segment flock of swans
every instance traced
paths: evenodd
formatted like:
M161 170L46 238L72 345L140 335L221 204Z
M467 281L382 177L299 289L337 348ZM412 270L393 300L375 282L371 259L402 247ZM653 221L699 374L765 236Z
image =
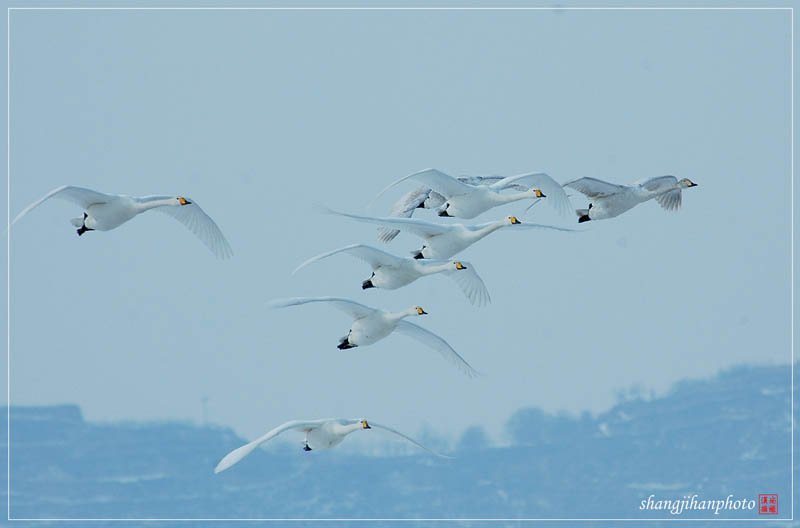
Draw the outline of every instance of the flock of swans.
M435 169L426 169L395 181L379 193L376 199L404 181L413 180L423 185L402 196L392 207L388 217L361 216L325 209L327 213L379 226L377 239L388 244L401 230L423 239L422 247L411 252L412 257L400 257L368 245L354 244L314 256L301 263L292 274L316 262L340 254L356 257L371 266L372 275L361 283L361 288L399 289L425 276L443 274L452 279L473 305L480 306L490 302L489 292L471 262L450 259L468 247L501 228L573 231L566 228L520 222L516 215L477 225L437 223L411 218L416 209L433 209L441 217L473 218L497 206L528 199L543 200L562 214L572 209L565 187L586 195L590 202L587 208L574 210L578 217L578 223L615 217L652 198L665 210L672 211L681 208L682 190L698 185L689 180L664 175L626 185L618 185L587 177L560 184L545 173L539 172L507 177L492 176L455 178ZM70 220L80 237L90 231L109 231L149 210L162 212L183 223L220 259L233 256L231 248L218 226L195 201L183 196L132 196L107 194L76 186L60 186L20 211L11 226L51 197L71 201L83 209L83 216ZM349 299L330 297L276 299L270 303L274 309L322 302L347 314L353 321L346 335L340 338L337 347L341 350L374 344L395 332L403 334L432 349L467 376L473 377L478 373L440 336L405 319L427 314L420 305L395 313L369 307ZM253 441L227 454L214 469L217 474L237 463L260 445L287 431L294 430L304 434L303 450L307 451L333 448L352 432L376 428L389 432L437 456L442 456L395 429L362 419L324 419L286 422Z

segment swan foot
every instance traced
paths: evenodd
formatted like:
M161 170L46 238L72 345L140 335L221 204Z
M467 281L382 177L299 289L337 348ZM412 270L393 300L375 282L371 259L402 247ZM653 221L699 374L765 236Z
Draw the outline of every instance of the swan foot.
M424 255L423 257L422 252L420 249L420 251L416 253L413 257L415 259L424 259Z
M78 236L82 236L85 232L94 230L92 229L86 228L84 224L83 226L76 230Z
M581 223L586 222L591 220L589 216L587 215L583 215L579 217L578 222L579 223Z
M344 350L352 348L354 348L358 345L351 344L349 341L349 334L345 337L340 340L340 342L337 347L340 350Z
M310 448L307 442L307 440L304 444L303 450L307 452L310 451L312 451L312 448Z
M370 278L362 282L362 289L364 289L375 288L375 287Z

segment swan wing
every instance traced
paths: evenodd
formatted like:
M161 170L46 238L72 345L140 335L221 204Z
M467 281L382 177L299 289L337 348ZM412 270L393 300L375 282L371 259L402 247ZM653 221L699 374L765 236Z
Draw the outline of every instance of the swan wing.
M392 207L389 213L389 217L410 218L413 214L414 210L422 205L429 197L431 193L431 189L427 187L420 187L409 192L398 200ZM388 243L398 235L400 231L396 229L383 228L379 228L378 233L378 237L381 242Z
M280 299L272 301L269 303L272 308L282 308L316 302L322 302L326 303L350 316L354 319L359 319L374 314L377 310L351 300L341 298L329 297L318 297L314 298L298 297L296 298Z
M217 225L194 200L187 198L190 203L186 205L155 207L154 210L168 215L182 223L204 243L218 258L223 259L231 257L233 253L227 240ZM168 196L148 196L136 198L141 204L149 201L175 198Z
M354 219L363 222L371 223L386 227L407 231L420 237L425 238L445 233L451 230L454 224L437 224L416 219L408 218L381 218L355 215L346 213L339 212L328 209L329 213Z
M456 283L473 305L482 306L491 302L489 293L484 283L472 264L463 260L462 263L466 269L458 270L452 269L444 273Z
M619 193L625 190L623 186L613 184L589 177L584 177L564 184L564 186L572 188L591 198L601 198Z
M348 253L364 261L370 265L373 270L380 266L393 265L399 264L403 259L376 248L370 246L359 244L355 244L327 252L313 257L300 264L292 273L292 276L301 269L312 263L339 253Z
M36 201L30 204L17 215L12 222L14 224L28 213L50 198L57 198L66 200L74 203L85 209L94 204L105 203L118 197L106 194L80 187L64 185L52 190Z
M397 325L396 330L439 352L442 357L455 366L469 377L476 377L478 374L444 339L433 333L417 325L406 321L402 320Z
M230 452L221 460L215 468L214 472L218 473L227 469L237 463L255 450L260 445L286 431L295 429L296 430L309 431L325 422L327 420L303 421L294 420L285 423L271 430L262 436L253 441Z
M429 168L411 174L401 178L393 182L386 187L371 201L369 205L373 203L390 189L403 182L409 179L414 179L421 182L446 197L468 193L474 190L473 187L458 180L438 170Z
M661 176L639 181L639 182L634 183L649 191L657 191L675 185L678 181L676 177L668 175L666 176Z
M543 172L529 173L505 178L491 185L490 188L498 192L509 188L522 186L528 189L539 189L546 195L545 202L551 205L561 214L570 214L572 209L568 198L562 186L547 174Z
M578 232L583 230L577 230L573 229L554 226L543 224L532 223L528 222L524 222L517 225L511 226L515 229L540 229L553 230L565 232Z
M428 452L438 457L445 458L454 458L447 455L443 455L436 452L426 447L418 442L412 438L388 426L369 421L370 428L371 427L379 429L384 430L401 437L407 441Z
M664 210L672 211L680 209L682 200L682 193L680 189L675 189L656 196L655 199Z

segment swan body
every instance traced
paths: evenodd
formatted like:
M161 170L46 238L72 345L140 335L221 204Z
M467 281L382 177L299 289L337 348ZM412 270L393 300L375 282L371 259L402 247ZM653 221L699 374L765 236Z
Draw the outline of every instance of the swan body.
M679 180L673 176L661 176L641 181L628 185L619 185L588 177L581 178L564 184L565 187L570 187L586 195L591 201L588 209L582 209L576 210L580 223L591 220L607 219L615 217L646 201L654 199L666 210L676 210L680 208L682 200L682 189L698 185L687 178Z
M402 230L423 238L424 244L422 248L411 253L415 259L448 259L497 230L509 226L517 226L514 228L535 229L550 229L562 231L573 231L568 229L544 225L528 223L523 224L514 216L507 217L496 221L475 225L451 224L438 224L410 218L380 218L355 215L328 210L332 214L348 217L358 221L376 224L385 227Z
M230 452L219 462L214 471L216 473L223 471L234 465L254 451L258 446L287 431L294 430L299 431L305 434L303 451L330 449L338 445L350 434L356 431L375 428L387 431L403 438L409 442L434 455L445 458L451 458L432 451L408 436L390 427L357 419L332 419L308 420L296 420L287 422L275 428L253 441Z
M75 218L71 220L79 236L88 231L108 231L118 227L136 216L149 210L153 210L165 213L184 224L190 230L220 259L232 256L232 249L216 224L200 207L197 203L181 196L147 196L139 197L123 195L111 195L84 188L72 186L62 186L53 190L21 211L13 221L12 225L48 199L55 198L71 201L84 209L83 217Z
M424 345L435 350L444 358L468 376L472 377L477 375L476 371L441 337L419 326L404 320L406 317L424 315L428 314L421 307L417 306L401 312L387 312L371 308L351 300L331 297L319 297L315 298L294 298L277 300L270 303L273 308L280 308L318 302L326 303L350 316L354 320L347 335L341 338L337 347L341 350L370 345L386 337L395 331L402 333Z
M524 199L549 197L547 201L563 214L569 210L569 201L561 185L556 182L546 173L529 173L505 178L491 177L455 178L435 169L425 169L402 178L392 183L379 193L376 199L395 186L411 178L424 183L427 187L418 188L402 197L393 207L390 213L392 217L411 217L415 208L437 208L439 216L445 216L471 219L494 207ZM383 229L379 234L379 239L386 243L397 235L397 230ZM514 193L503 193L508 189L518 190Z
M355 244L324 253L311 258L302 263L294 270L292 274L312 263L340 253L347 254L358 258L369 264L373 271L372 276L362 283L362 289L377 288L392 290L400 288L413 282L422 277L441 273L453 279L462 290L472 304L482 305L490 301L490 296L482 280L470 263L462 261L438 260L422 260L405 257L398 257L376 248L367 245Z

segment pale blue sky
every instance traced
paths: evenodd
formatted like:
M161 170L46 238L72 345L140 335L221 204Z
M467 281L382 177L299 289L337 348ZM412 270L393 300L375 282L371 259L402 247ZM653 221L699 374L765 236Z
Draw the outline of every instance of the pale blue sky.
M790 24L788 11L495 11L282 12L268 11L16 11L11 14L11 216L55 186L69 184L128 194L183 194L199 202L225 232L236 254L231 261L217 261L180 223L149 213L112 232L77 237L68 220L81 211L66 202L47 202L13 229L11 247L12 404L78 403L91 420L200 419L202 395L209 396L209 418L251 437L288 419L362 415L413 433L427 427L453 437L472 424L484 425L499 443L509 414L525 405L574 412L603 410L613 403L616 391L634 386L661 393L677 380L710 375L734 364L790 361ZM475 310L445 278L431 278L394 292L359 289L369 269L344 255L288 276L306 257L353 242L378 245L373 228L317 213L314 202L357 213L390 181L427 166L455 174L512 174L543 169L561 182L587 175L619 183L671 173L700 183L685 193L683 210L671 214L649 202L616 219L585 224L581 233L500 232L463 253L484 278L494 303ZM269 311L268 299L300 295L335 295L394 311L420 304L431 314L416 321L446 338L484 377L469 381L435 355L399 335L367 348L340 352L334 347L351 321L323 305ZM574 217L561 218L540 204L527 216L521 203L489 211L475 223L515 213L528 220L577 227ZM385 249L403 255L421 244L403 234ZM410 184L381 199L369 212L380 216Z

